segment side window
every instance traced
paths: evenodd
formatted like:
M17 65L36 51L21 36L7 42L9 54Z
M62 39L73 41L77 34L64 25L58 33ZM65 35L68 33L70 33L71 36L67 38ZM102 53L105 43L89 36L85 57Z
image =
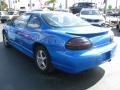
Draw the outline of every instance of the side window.
M79 3L79 7L83 7L84 5L84 3Z
M40 28L40 19L36 16L32 15L34 16L31 16L30 20L28 21L28 25L27 26L31 28L38 29Z
M31 14L24 14L26 15L21 15L21 16L14 20L15 27L19 27L23 28L26 27L27 23L28 19L29 21L30 15Z

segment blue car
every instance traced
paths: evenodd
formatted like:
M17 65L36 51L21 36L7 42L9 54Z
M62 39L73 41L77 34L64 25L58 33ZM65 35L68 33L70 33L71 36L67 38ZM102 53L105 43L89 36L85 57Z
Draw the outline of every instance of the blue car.
M105 62L106 62L110 61L114 54L114 53L116 46L113 39L113 35L109 29L92 26L91 25L72 14L64 12L40 11L35 11L33 12L26 13L12 20L7 22L4 26L3 31L3 38L4 46L7 47L13 46L28 56L34 59L36 63L36 64L40 70L41 71L45 73L49 73L53 71L55 68L63 71L69 73L75 74L85 70L93 68Z

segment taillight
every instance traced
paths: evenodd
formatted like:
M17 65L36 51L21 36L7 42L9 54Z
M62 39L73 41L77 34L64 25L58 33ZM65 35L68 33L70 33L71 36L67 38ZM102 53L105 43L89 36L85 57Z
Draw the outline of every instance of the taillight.
M65 47L66 49L75 50L80 50L87 49L92 47L92 44L89 39L88 39L84 37L76 37L71 39L66 43Z

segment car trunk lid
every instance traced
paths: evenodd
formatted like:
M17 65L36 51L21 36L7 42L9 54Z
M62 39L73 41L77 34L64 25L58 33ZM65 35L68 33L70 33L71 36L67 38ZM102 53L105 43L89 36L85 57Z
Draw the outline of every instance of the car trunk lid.
M85 26L87 27L73 28L64 28L59 30L59 32L66 34L71 35L73 37L82 37L80 36L88 38L92 43L94 47L96 47L104 45L111 43L111 39L109 33L108 35L109 29L105 28L98 27L92 26ZM54 31L58 32L57 30Z

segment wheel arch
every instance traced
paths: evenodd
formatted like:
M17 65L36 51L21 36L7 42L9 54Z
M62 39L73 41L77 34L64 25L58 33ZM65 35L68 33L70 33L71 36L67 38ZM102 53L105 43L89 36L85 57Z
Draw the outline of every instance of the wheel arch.
M48 62L47 66L48 66L45 71L41 71L44 73L52 73L53 70L54 72L54 67L52 63L52 60L50 54L48 50L45 46L45 45L42 44L38 42L35 42L33 45L34 58L36 59L35 56L36 53L35 53L38 46L42 46L45 50L47 53L49 60L46 62ZM36 62L37 64L37 59Z
M34 55L35 58L35 52L37 47L39 46L44 47L47 51L49 53L47 48L45 47L46 46L38 42L35 42L32 47L32 48Z

